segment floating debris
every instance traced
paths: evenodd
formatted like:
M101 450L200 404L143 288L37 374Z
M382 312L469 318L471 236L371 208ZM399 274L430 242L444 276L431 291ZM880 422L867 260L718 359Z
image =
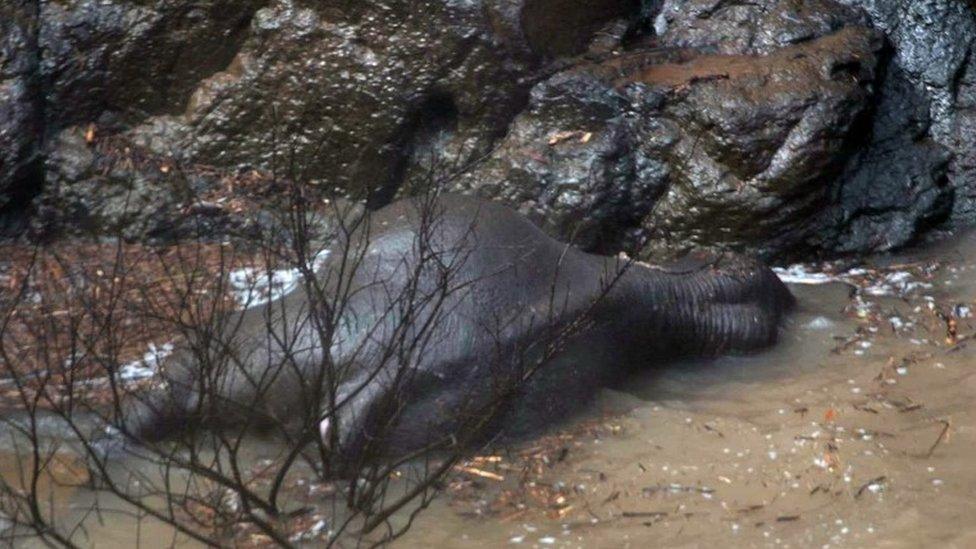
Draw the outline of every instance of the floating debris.
M231 271L228 276L228 281L234 289L233 296L242 307L251 308L259 306L287 295L294 291L302 280L302 273L300 268L282 269L259 269L250 267ZM312 260L311 268L315 273L321 269L330 254L330 250L321 250Z
M141 359L126 364L120 367L118 373L119 380L128 381L134 381L146 379L153 377L159 370L162 361L172 353L175 346L171 343L166 343L157 347L154 343L150 343L147 351Z

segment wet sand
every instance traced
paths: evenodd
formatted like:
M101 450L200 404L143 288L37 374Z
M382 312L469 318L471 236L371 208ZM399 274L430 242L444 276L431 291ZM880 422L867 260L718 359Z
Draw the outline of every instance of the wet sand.
M395 547L689 547L712 546L771 547L976 547L976 469L971 465L976 454L976 342L965 339L976 330L969 308L976 310L976 233L917 252L870 261L881 270L848 274L847 281L867 287L885 282L852 298L852 286L845 282L792 286L801 304L784 328L780 346L754 356L682 363L640 374L624 386L602 391L597 403L572 425L562 426L545 439L494 452L492 457L471 462ZM100 546L120 546L135 540L133 522L122 520L92 526L90 538ZM142 547L169 546L172 538L163 531L142 532ZM79 489L68 508L84 508L87 495Z

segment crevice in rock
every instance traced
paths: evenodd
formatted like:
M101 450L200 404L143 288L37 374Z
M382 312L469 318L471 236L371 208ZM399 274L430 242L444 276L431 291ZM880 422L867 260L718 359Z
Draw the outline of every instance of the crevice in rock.
M459 112L453 97L447 92L433 92L412 113L398 136L393 139L390 146L394 156L393 163L388 179L378 190L374 190L367 198L367 207L375 210L392 202L408 178L411 166L418 166L427 171L431 177L437 177L446 167L439 165L445 156L444 151L458 128Z
M7 193L8 201L0 210L0 238L16 238L22 235L28 230L33 211L33 201L42 189L44 181L44 164L42 159L38 158L24 169L23 175L19 183L12 192Z
M31 135L31 149L32 155L25 159L22 166L15 172L13 183L5 193L7 200L0 210L0 237L6 238L17 237L25 233L28 228L34 199L42 191L45 178L45 149L46 133L44 123L46 110L45 89L41 67L40 35L41 25L40 2L24 2L22 13L28 23L24 24L28 31L25 35L26 43L27 72L23 76L28 91L30 116L29 127L24 130ZM0 151L9 154L14 151Z

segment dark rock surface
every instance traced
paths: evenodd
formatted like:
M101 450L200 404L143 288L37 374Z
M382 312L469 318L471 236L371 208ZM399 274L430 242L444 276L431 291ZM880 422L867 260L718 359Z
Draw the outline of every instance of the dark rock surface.
M899 69L913 90L928 106L931 122L928 135L951 153L947 175L955 194L953 214L957 223L972 224L976 217L976 92L976 12L970 2L951 0L845 0L864 9L869 15L873 24L884 31L894 49L892 63Z
M788 249L790 240L827 252L885 251L908 243L926 229L953 214L957 224L970 224L976 219L972 196L976 178L972 152L976 146L974 113L966 105L976 94L966 76L974 71L971 53L976 32L976 17L964 3L953 0L904 1L898 0L845 0L842 5L826 0L775 0L732 4L718 0L690 1L665 3L658 17L659 40L664 44L718 51L730 54L768 53L788 44L805 42L849 25L870 25L885 34L887 45L878 57L882 66L869 103L871 116L856 127L853 146L858 150L831 187L829 209L807 222L807 227L767 241L767 250Z
M531 70L544 56L577 53L604 22L624 14L632 1L606 0L576 5L559 0L526 0L518 2L371 1L353 4L338 1L314 3L277 0L256 13L249 38L228 69L204 81L193 94L186 109L184 139L175 147L198 161L227 166L280 167L297 157L311 180L324 187L345 189L380 204L390 200L406 177L412 156L438 133L449 145L424 149L437 155L436 161L456 161L482 154L503 132L526 98Z
M585 247L605 251L636 246L649 237L648 249L671 254L700 246L773 252L800 244L813 215L827 204L833 179L838 176L851 152L852 128L869 105L880 39L872 30L853 27L810 42L777 50L768 56L706 55L687 60L668 60L666 55L635 56L622 64L618 61L573 69L535 87L528 109L518 116L505 140L485 164L461 180L459 187L515 203L563 237Z
M72 125L92 122L111 112L129 123L153 114L182 112L189 96L200 80L227 67L246 36L253 13L267 0L197 0L191 1L153 0L48 0L40 2L42 22L39 43L42 53L42 76L46 83L47 122L59 129Z
M841 252L856 252L862 250L889 250L910 242L925 229L946 218L953 207L954 190L947 179L948 166L953 154L930 137L931 120L928 101L919 94L896 65L890 64L874 106L871 125L858 152L848 165L836 188L832 209L825 217L820 233L814 237L817 246Z
M37 99L37 80L36 32L37 15L30 2L11 1L0 4L0 213L10 208L23 207L23 201L38 190L40 184L37 168L40 161L40 142L42 126L40 105Z
M868 20L860 10L842 5L830 0L761 0L745 2L732 2L725 0L667 0L662 7L655 24L659 37L659 43L664 46L694 48L727 55L768 54L780 48L826 36L848 26L867 26Z
M249 225L210 203L223 181L286 174L300 180L314 193L368 199L374 208L415 189L434 171L459 172L451 187L512 203L555 234L589 250L675 255L694 247L746 250L770 257L794 253L840 253L885 250L907 244L932 226L973 224L976 212L976 14L960 0L598 0L361 0L144 0L15 0L0 9L0 207L21 208L37 191L35 227L111 231L133 239L185 234L187 219L215 230Z
M658 115L664 96L658 92L638 93L631 96L585 68L560 74L538 85L532 92L529 105L514 121L507 136L487 160L458 180L453 190L473 192L520 206L521 211L556 235L585 248L607 252L638 247L640 225L667 187L669 168L663 152L670 144L668 134L671 129Z
M196 90L187 108L188 137L181 148L197 160L220 165L285 166L290 158L297 158L313 181L327 188L338 187L383 202L390 199L401 181L415 128L432 117L441 117L451 130L466 134L473 150L483 150L504 128L521 100L519 74L525 70L514 60L509 63L505 43L495 43L480 25L484 11L479 3L413 2L366 2L346 10L283 0L257 12L251 36L229 70L215 75Z

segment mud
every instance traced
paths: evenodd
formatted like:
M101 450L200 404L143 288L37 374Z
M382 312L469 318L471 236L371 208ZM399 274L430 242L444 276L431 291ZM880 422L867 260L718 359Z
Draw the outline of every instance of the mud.
M976 479L970 460L976 451L975 348L966 339L975 326L968 310L976 297L976 235L970 234L927 251L873 261L875 268L850 271L826 284L792 286L802 306L785 329L781 346L761 355L683 364L642 375L626 387L604 393L593 415L628 409L626 413L603 420L598 432L564 438L564 457L513 490L545 490L549 497L498 505L513 482L477 477L484 495L451 505L447 498L425 515L401 543L402 547L495 547L507 545L574 547L716 546L775 547L970 547L976 544L976 503L972 500ZM506 471L498 466L485 468L506 477Z
M976 344L968 339L976 333L976 234L968 234L918 252L875 259L857 267L834 265L788 269L792 281L818 283L792 285L801 305L784 328L781 344L765 354L684 363L640 374L624 386L602 392L596 405L571 424L515 448L497 448L460 466L442 495L395 547L645 547L649 542L665 547L728 545L747 547L970 547L976 544L976 472L970 464L976 452L976 369ZM174 539L170 530L120 515L104 521L88 520L88 540L97 545L169 546ZM63 488L56 497L64 521L78 520L92 497L84 488ZM16 469L10 460L0 460L5 479Z

